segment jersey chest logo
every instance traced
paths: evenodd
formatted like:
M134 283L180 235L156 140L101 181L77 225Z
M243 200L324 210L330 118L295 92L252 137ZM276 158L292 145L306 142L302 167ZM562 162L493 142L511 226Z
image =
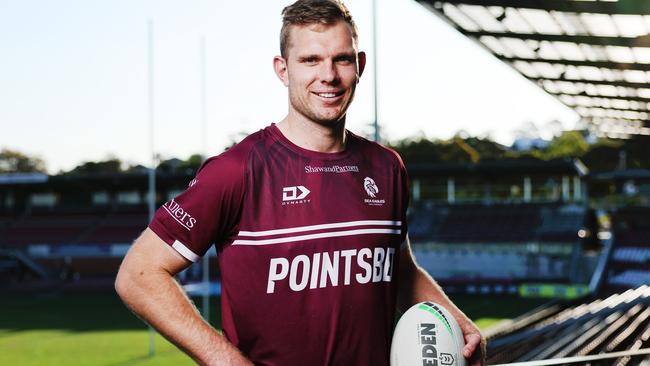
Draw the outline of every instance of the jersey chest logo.
M365 177L364 179L363 186L365 190L368 197L364 199L364 203L370 206L382 206L386 203L385 199L377 198L377 196L379 193L379 188L374 180L370 177Z
M298 186L283 187L282 198L282 204L285 205L290 204L294 204L309 203L311 199L307 199L308 195L311 193L309 189L301 185Z

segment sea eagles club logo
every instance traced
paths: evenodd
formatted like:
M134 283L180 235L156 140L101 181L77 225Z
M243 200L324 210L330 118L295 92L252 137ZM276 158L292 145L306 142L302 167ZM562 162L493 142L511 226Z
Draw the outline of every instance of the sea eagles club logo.
M364 187L367 193L370 197L375 198L377 193L379 192L379 190L376 184L373 179L369 177L365 177L364 182Z
M377 194L379 193L379 189L377 185L373 179L369 177L365 177L363 185L367 195L372 198L365 198L364 203L371 206L381 206L386 203L384 199L377 199Z

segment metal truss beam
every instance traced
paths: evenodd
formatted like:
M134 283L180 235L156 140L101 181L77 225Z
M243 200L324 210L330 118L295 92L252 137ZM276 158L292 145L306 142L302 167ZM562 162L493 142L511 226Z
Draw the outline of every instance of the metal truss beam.
M417 0L418 2L427 4L435 8L439 8L445 3L456 5L463 5L492 6L519 8L578 13L618 14L631 15L650 15L650 2L642 0L619 0L615 2L595 1L582 1L560 0L547 1L531 0Z
M647 118L641 117L635 118L620 116L611 115L609 116L605 115L605 116L599 114L587 107L578 107L582 109L575 110L583 117L597 118L606 119L613 119L631 121L641 121L646 122L650 120ZM635 112L640 114L644 112Z
M577 94L572 94L561 92L555 92L544 90L549 94L557 96L578 97L582 97L594 99L598 100L599 99L621 100L628 101L632 101L644 103L650 103L650 98L636 97L629 97L609 96L599 95Z
M646 113L650 112L650 110L642 108L621 108L612 106L608 107L601 105L591 105L565 101L567 100L559 100L564 104L573 109L583 108L584 109L610 111L623 112Z
M583 35L565 35L551 34L529 33L500 32L484 31L469 31L457 26L457 30L468 36L476 38L487 36L498 38L506 38L526 40L557 42L566 42L571 43L604 46L639 47L650 47L650 43L646 38L628 37L614 37Z
M556 78L532 77L527 77L528 79L534 81L543 81L560 82L564 82L576 84L582 84L603 85L610 86L631 88L636 89L650 89L650 83L639 83L623 81L617 81L595 80L578 79Z
M571 66L580 67L580 66L602 68L621 71L623 70L627 70L650 71L650 64L628 63L620 63L609 61L587 61L569 60L525 58L521 57L508 57L500 55L494 55L503 61L512 62L520 61L530 63L546 63L550 64Z

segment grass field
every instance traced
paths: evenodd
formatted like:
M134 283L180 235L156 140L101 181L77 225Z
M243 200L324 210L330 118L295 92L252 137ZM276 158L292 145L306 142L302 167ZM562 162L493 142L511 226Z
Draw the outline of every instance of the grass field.
M193 365L192 361L159 335L155 336L155 357L148 356L149 332L141 321L127 310L113 293L107 292L76 293L2 294L0 302L0 365L138 365ZM543 303L543 300L529 300L510 297L458 296L453 299L480 327L484 328L500 320L514 317ZM211 322L219 327L218 299L212 298ZM202 301L198 298L195 303L200 307Z

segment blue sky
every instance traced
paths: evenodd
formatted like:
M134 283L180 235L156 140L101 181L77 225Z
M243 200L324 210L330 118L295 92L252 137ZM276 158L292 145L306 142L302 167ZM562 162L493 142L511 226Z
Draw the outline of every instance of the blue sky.
M81 162L114 156L132 163L147 163L149 159L147 100L147 23L150 18L154 25L155 73L155 150L163 157L186 157L201 150L200 85L200 37L206 40L207 84L208 154L218 154L231 141L283 118L287 109L286 90L272 71L272 57L278 53L278 35L281 22L280 11L292 1L269 0L207 1L122 0L100 1L61 0L57 1L35 0L12 1L0 0L0 126L0 148L15 149L44 158L51 172L70 168ZM531 121L541 126L558 119L565 128L573 128L578 116L489 54L475 43L465 38L413 0L378 0L378 73L379 117L385 136L392 140L417 135L447 139L460 129L479 136L489 135L503 143L511 143L515 131ZM367 126L372 120L372 66L371 62L359 85L356 99L348 113L348 128L356 132L370 131ZM347 0L348 5L360 28L360 48L372 56L370 0Z

